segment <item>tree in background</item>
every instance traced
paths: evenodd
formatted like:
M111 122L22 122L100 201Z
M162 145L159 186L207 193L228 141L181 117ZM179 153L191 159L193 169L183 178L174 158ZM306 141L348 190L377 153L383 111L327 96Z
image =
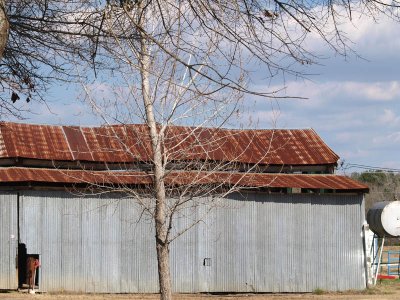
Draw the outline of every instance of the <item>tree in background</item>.
M389 172L375 171L367 171L360 173L352 173L351 178L362 182L368 185L370 189L369 193L365 195L366 202L366 206L365 204L366 211L373 206L374 203L383 201L387 201L400 200L400 174L393 173Z

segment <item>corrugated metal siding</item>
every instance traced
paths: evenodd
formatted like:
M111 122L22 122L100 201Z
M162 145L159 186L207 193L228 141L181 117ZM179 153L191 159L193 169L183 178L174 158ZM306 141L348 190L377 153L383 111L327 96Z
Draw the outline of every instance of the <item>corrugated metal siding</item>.
M364 263L361 230L363 220L362 195L322 195L304 194L280 195L257 193L246 193L246 199L238 195L231 195L230 199L219 201L216 209L207 214L207 207L201 206L185 211L176 220L174 232L178 232L200 217L202 221L183 235L177 238L171 246L171 268L174 290L178 292L310 292L317 288L329 290L365 289ZM61 290L93 292L158 292L158 286L153 224L145 216L134 201L126 199L89 197L82 199L63 192L26 192L22 198L21 211L21 241L27 244L28 253L40 253L42 262L41 289L49 291ZM211 258L211 266L203 266L204 258Z
M15 289L18 287L16 263L17 239L18 234L17 229L17 195L1 192L0 195L0 289Z
M230 285L215 286L214 289L229 291L236 287L231 285L234 279L229 277L234 274L242 291L246 280L243 274L244 264L248 266L247 271L253 270L250 266L256 266L257 270L254 280L254 291L288 292L309 291L319 288L330 290L342 290L365 287L363 264L362 242L360 234L363 221L360 211L361 202L359 197L326 195L319 197L315 195L273 195L264 203L262 194L249 194L248 197L255 197L254 201L241 202L243 207L236 210L236 214L229 214L226 210L219 213L230 218L217 226L223 232L227 230L232 236L221 235L222 240L232 241L227 245L219 244L224 246L217 251L221 256L222 263L237 269L226 272L221 268L216 277L227 276L225 283ZM244 247L235 247L235 237L245 237L243 245L258 245L254 248ZM234 259L221 255L225 247L237 255ZM234 227L229 225L239 219L246 219L245 224ZM238 257L246 257L246 259L238 260ZM255 240L245 240L251 238Z
M154 236L151 223L142 220L138 222L141 212L137 204L127 199L88 197L84 199L72 196L64 192L28 192L21 198L20 215L21 241L26 244L28 253L40 253L42 268L40 289L48 291L107 292L115 293L126 292L157 292L157 270L155 257Z

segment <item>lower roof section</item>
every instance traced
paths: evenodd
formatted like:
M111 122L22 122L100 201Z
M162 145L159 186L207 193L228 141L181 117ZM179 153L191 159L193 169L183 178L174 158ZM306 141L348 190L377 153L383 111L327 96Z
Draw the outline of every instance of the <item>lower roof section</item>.
M353 180L345 176L326 174L285 174L251 173L215 172L187 171L170 171L165 178L165 184L177 186L198 185L212 184L252 188L290 188L313 189L325 189L341 191L358 192L368 192L368 186ZM26 168L11 167L9 168L0 168L0 182L3 186L23 183L58 184L62 185L69 184L94 184L98 186L123 185L148 185L152 183L152 175L145 172L123 171L99 171L58 169Z

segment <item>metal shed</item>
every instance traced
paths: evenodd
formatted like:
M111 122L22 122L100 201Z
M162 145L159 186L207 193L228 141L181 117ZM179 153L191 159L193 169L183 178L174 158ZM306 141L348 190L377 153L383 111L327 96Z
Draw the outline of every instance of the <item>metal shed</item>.
M342 194L295 194L281 195L258 192L247 192L240 195L235 193L223 200L221 205L204 216L202 222L175 240L171 250L171 270L175 292L310 292L317 288L333 290L363 289L366 285L363 248L361 230L364 219L363 196ZM157 270L153 226L142 214L136 202L116 195L105 197L78 197L64 191L22 191L17 193L2 193L0 202L2 214L8 216L2 219L2 238L8 243L1 243L1 288L18 288L15 265L17 239L26 246L28 253L40 255L41 264L39 288L43 291L60 291L116 293L158 292ZM191 219L178 217L176 221L177 230ZM200 206L191 215L201 216L208 208Z
M239 186L241 191L219 199L198 198L204 205L192 207L176 215L173 229L176 233L196 220L202 221L177 238L171 245L171 269L174 292L309 292L315 289L335 290L362 289L366 287L366 274L362 235L362 226L365 220L363 195L369 188L346 177L332 174L338 157L313 130L234 130L203 128L197 129L173 126L167 130L165 148L174 147L177 139L185 138L180 147L191 149L184 154L179 148L164 183L173 187L193 184L216 184L222 186ZM71 187L79 189L92 184L148 187L152 182L152 176L146 168L149 160L149 146L143 125L114 126L89 128L8 123L1 122L0 127L0 257L0 289L16 289L21 286L23 258L29 255L40 258L41 264L37 281L40 291L98 292L103 293L137 293L158 292L157 264L152 220L144 215L138 203L124 194L102 194L97 196L71 193ZM234 160L233 169L209 173L207 169L178 168L198 159L219 163ZM197 143L208 140L215 137L216 144L208 143L198 151Z

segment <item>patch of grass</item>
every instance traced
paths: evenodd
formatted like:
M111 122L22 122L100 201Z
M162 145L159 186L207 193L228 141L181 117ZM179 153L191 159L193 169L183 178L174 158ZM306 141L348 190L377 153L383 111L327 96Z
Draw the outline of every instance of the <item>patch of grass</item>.
M380 290L375 287L369 287L371 288L367 288L361 291L361 294L374 295L383 293Z
M313 290L313 294L317 295L321 295L325 293L325 291L323 289L317 288Z
M400 288L400 279L393 279L395 280L389 279L384 279L386 280L382 280L378 281L378 282L375 288L376 288L383 294L392 294L397 292Z
M400 278L396 279L382 279L378 281L378 284L381 285L391 285L398 286L400 283Z
M400 279L390 280L385 280L387 279L383 280L379 280L376 285L376 286L371 287L361 291L359 293L363 294L372 295L382 295L393 294L398 293L398 290L400 290Z

